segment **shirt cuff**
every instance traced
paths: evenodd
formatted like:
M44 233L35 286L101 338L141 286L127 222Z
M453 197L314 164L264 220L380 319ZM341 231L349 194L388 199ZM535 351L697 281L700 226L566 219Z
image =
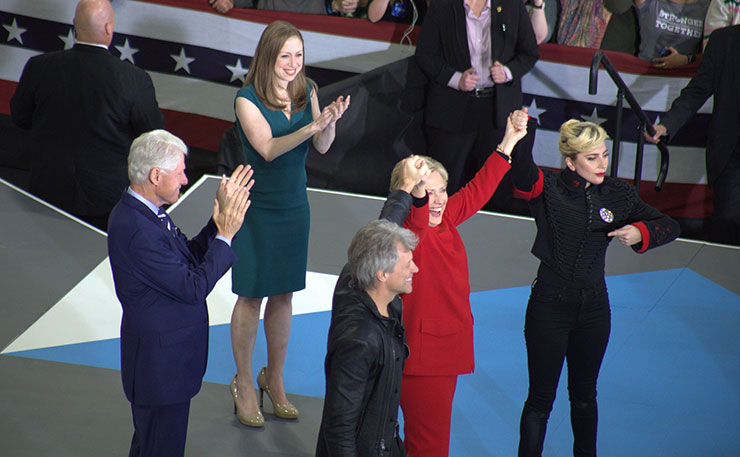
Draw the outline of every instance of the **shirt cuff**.
M455 72L451 78L448 83L448 87L453 88L451 89L459 90L459 82L462 76L462 72Z
M221 235L216 235L215 239L219 239L226 243L229 246L231 246L231 240L228 239Z
M418 208L422 207L426 205L428 201L428 194L421 198L418 198L412 195L413 201L413 206Z
M642 238L640 247L635 252L640 253L646 252L650 244L650 234L648 230L646 225L642 222L635 222L633 225L640 231Z
M506 81L504 82L509 82L514 79L510 70L507 66L503 66L506 76Z

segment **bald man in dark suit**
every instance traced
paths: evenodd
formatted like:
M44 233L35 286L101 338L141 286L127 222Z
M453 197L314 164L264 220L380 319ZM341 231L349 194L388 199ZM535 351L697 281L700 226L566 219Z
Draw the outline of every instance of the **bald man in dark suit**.
M144 132L165 127L163 117L158 107L151 78L141 69L112 55L108 50L113 37L114 13L109 0L81 0L76 7L74 24L77 41L73 49L48 53L28 59L10 104L12 121L20 127L31 130L32 151L30 191L46 201L104 230L108 216L127 184L126 159L132 139Z

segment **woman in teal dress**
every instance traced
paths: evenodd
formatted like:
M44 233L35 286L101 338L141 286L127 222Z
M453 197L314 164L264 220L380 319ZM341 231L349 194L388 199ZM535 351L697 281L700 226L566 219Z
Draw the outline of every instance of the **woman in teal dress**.
M257 380L261 401L264 391L272 401L274 414L281 418L296 419L299 411L287 400L283 383L283 373L292 317L292 293L305 288L309 223L309 208L306 191L305 163L309 139L320 153L326 153L335 138L335 125L349 105L349 97L340 97L320 111L316 85L306 77L303 62L303 39L298 29L285 21L275 21L266 28L260 39L243 88L238 91L235 103L237 125L246 161L254 171L250 213L233 242L233 247L239 258L232 270L232 290L238 296L231 319L231 339L237 370L230 387L239 421L248 426L263 427L264 419L257 402L251 363L263 298L268 297L264 315L265 334L267 339L268 363L259 373Z

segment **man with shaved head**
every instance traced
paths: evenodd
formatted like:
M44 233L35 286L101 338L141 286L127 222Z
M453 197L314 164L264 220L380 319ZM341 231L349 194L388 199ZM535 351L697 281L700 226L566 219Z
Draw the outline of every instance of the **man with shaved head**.
M113 9L109 0L81 0L76 7L74 21L76 44L72 49L53 52L29 58L10 104L12 121L22 128L31 130L32 151L30 189L33 194L103 230L107 230L108 215L128 184L126 159L132 140L142 133L164 127L163 117L158 107L152 82L147 73L128 62L122 61L109 52L115 22Z

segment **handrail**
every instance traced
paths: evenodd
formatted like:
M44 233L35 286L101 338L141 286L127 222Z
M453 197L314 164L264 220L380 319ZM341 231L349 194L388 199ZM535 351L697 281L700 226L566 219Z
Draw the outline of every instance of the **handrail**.
M611 176L617 177L618 162L621 137L622 97L626 99L639 121L638 137L634 184L639 189L642 167L643 149L644 141L642 141L645 128L651 136L655 134L652 123L603 51L599 50L595 52L591 63L589 79L589 94L594 96L597 92L598 74L599 65L602 65L618 88L617 99L617 123L613 147ZM669 164L669 152L665 142L661 139L657 145L660 152L660 167L656 181L655 190L660 192L665 182Z

